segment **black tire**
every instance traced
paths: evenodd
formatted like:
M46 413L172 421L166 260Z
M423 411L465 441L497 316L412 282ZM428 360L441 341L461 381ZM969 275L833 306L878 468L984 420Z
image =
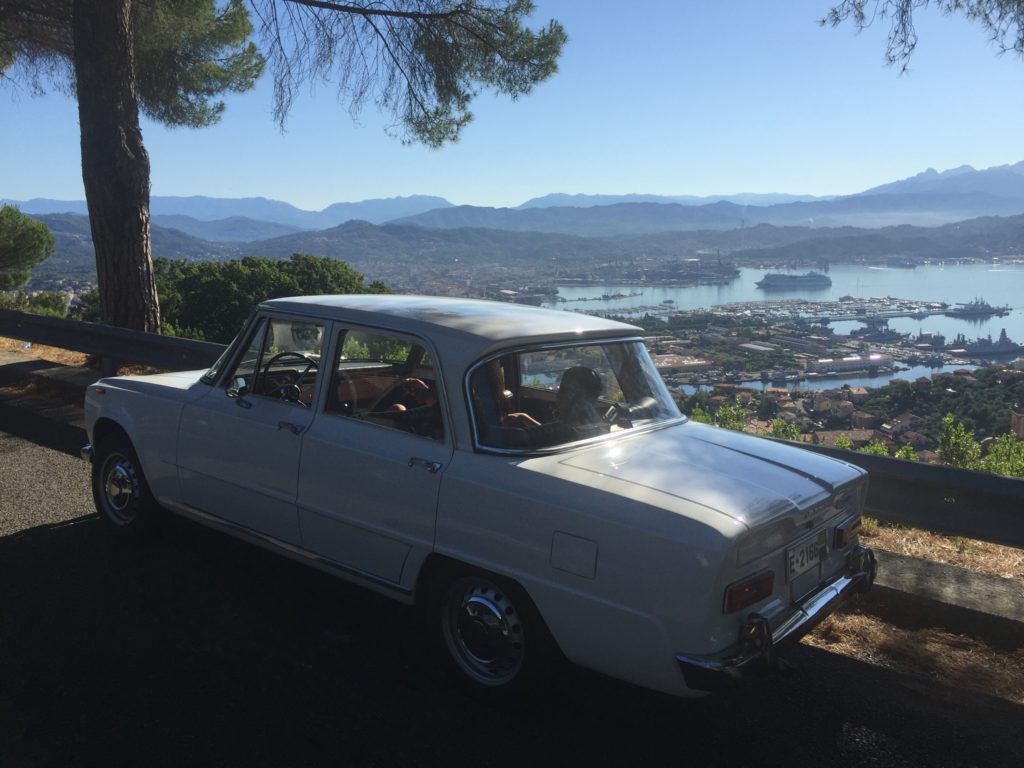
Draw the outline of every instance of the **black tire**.
M115 432L106 436L97 445L92 464L92 488L94 501L97 511L108 527L119 537L136 539L149 535L157 525L161 510L151 495L136 453L129 439L122 433Z
M436 580L428 610L439 636L439 646L458 683L476 697L500 704L519 704L528 701L550 684L554 668L559 658L558 649L543 620L525 591L515 583L490 573L466 567L446 569Z

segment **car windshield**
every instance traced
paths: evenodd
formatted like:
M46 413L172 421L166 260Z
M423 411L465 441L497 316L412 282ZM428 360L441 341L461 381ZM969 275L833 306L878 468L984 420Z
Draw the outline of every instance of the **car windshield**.
M471 371L469 388L479 445L490 448L534 450L550 448L620 432L649 427L679 419L681 415L640 341L596 343L522 350L487 359Z

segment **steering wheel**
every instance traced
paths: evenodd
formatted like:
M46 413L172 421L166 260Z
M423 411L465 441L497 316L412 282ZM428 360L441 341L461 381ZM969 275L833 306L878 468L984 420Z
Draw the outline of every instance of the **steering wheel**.
M263 368L262 375L267 376L271 367L282 359L295 358L305 363L305 367L292 383L282 386L270 393L271 395L290 402L295 402L305 406L300 400L301 392L298 386L298 382L302 381L309 372L314 369L318 370L319 366L316 361L299 352L291 351L286 351L274 355L267 361Z
M306 367L303 372L302 377L313 368L319 369L318 362L299 352L293 351L286 351L273 355L264 366L263 370L264 376L268 373L271 366L282 359L290 357L298 359L306 363Z
M631 413L629 407L622 403L613 402L604 415L603 420L610 425L618 425L627 428L632 428Z

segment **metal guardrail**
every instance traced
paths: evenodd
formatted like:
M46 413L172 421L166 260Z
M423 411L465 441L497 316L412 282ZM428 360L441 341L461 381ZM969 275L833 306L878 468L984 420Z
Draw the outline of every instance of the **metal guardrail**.
M100 324L54 318L0 308L0 335L34 343L40 343L98 356L105 361L105 369L119 362L139 363L169 370L185 370L209 367L225 349L225 345L129 330Z
M1024 481L944 466L912 462L802 443L803 448L843 460L869 471L870 481L867 508L869 514L883 521L1024 548ZM160 368L181 370L207 367L222 353L224 345L133 331L97 324L39 316L0 308L0 335L74 350L116 361L141 363Z
M807 444L803 448L847 461L868 471L870 478L866 512L881 521L1024 548L1024 480L938 465L902 460Z

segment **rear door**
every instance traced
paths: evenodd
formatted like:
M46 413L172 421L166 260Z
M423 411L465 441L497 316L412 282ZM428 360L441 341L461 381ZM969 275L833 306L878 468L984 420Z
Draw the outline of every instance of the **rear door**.
M337 326L322 413L305 434L299 474L298 503L304 548L359 574L392 585L410 587L419 564L433 546L437 501L441 479L452 454L452 440L445 407L443 384L426 341L407 335L364 328Z

